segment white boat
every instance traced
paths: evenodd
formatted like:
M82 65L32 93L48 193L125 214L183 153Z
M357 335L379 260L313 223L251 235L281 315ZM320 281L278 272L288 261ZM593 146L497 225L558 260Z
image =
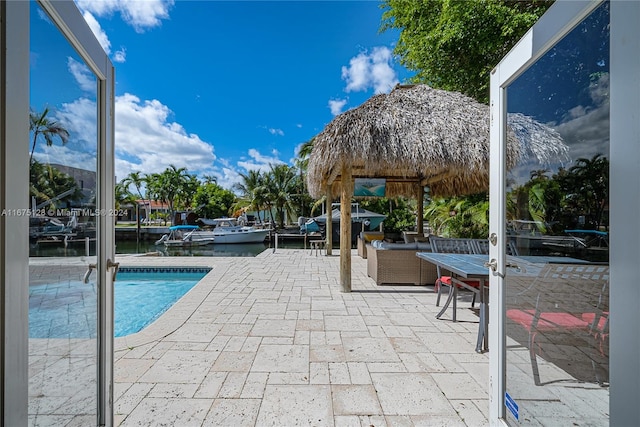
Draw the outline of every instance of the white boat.
M244 243L257 243L264 242L269 232L269 229L258 229L250 226L240 225L235 218L225 218L209 219L201 218L199 221L206 225L214 228L207 230L199 231L199 233L208 233L215 238L215 243L229 244Z
M208 232L200 229L200 227L193 225L179 225L170 227L169 226L170 234L165 234L158 240L154 243L157 245L163 244L167 247L183 247L204 246L214 243L214 237Z

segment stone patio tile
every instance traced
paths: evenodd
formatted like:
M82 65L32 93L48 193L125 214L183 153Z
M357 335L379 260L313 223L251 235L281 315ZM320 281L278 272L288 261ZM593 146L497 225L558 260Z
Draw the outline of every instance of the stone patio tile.
M223 351L218 356L212 367L212 371L237 371L242 372L247 371L250 369L256 353L248 352L231 352Z
M462 420L473 420L474 425L485 426L489 424L487 417L484 415L489 413L489 401L487 396L487 400L451 400L450 402Z
M215 399L201 427L233 427L254 426L257 416L261 401L260 399Z
M123 393L114 401L114 413L119 414L129 414L151 390L154 386L153 384L143 383L134 383Z
M342 362L332 362L328 363L329 371L330 384L351 384L348 367L346 363Z
M250 372L247 377L243 388L241 394L241 398L257 398L261 399L263 397L265 388L269 377L269 373L254 372Z
M217 335L220 336L241 336L245 337L249 335L252 325L248 324L242 324L236 323L238 324L226 324L222 325Z
M268 385L258 415L256 425L263 426L314 426L318 427L327 426L333 426L333 412L330 386L326 385Z
M261 345L259 348L252 366L251 371L258 372L309 372L309 347L300 345Z
M375 362L398 362L400 361L390 342L387 338L368 338L346 337L342 340L344 347L345 355L348 361Z
M361 427L361 423L359 417L355 415L349 416L334 416L334 427Z
M434 381L429 374L421 373L372 373L371 377L385 415L437 415L454 416L455 412Z
M418 336L430 350L432 353L448 353L446 354L459 353L469 351L468 347L470 343L469 339L463 337L456 333L433 333L429 334L420 334ZM473 350L475 348L475 344L471 344ZM477 332L477 323L476 325L476 334ZM444 319L442 322L446 322Z
M191 323L191 322L183 325L167 337L166 338L167 341L182 341L195 342L208 343L216 336L222 325L209 324L205 325L201 323Z
M200 384L194 396L196 398L208 398L212 399L218 396L218 394L227 376L228 372L218 372L210 371L206 376Z
M423 341L416 337L393 337L389 339L391 343L396 352L401 353L417 353L426 352L430 350L428 348Z
M345 362L346 358L344 349L342 345L310 345L309 356L311 362Z
M321 320L302 319L298 319L296 325L296 330L301 331L324 331L324 322Z
M296 320L272 320L258 319L254 325L250 333L251 336L272 337L294 337L295 334Z
M376 391L372 385L332 385L331 388L332 393L333 411L335 415L364 415L383 414L377 396Z
M208 399L188 399L180 398L176 399L156 398L145 398L140 403L124 420L121 424L121 427L137 426L148 426L151 420L153 425L158 427L171 426L192 427L197 427L201 426L208 411L211 406L211 401Z
M479 399L488 398L488 395L486 387L481 387L468 373L432 373L431 376L438 386L442 391L447 399L453 400L470 399Z
M169 383L199 383L204 379L217 356L216 353L204 351L193 352L181 351L168 351L139 379L140 382Z
M114 381L119 382L136 382L144 373L148 371L155 361L150 359L141 359L128 358L120 360L115 366L114 371Z
M223 398L239 398L241 394L244 387L248 372L229 372L226 377L224 382L218 393L218 397Z
M367 331L366 325L361 317L357 316L325 316L325 329L328 331Z
M199 386L198 384L172 384L162 383L160 384L156 384L153 388L148 394L148 397L167 398L193 398Z
M371 379L368 368L366 363L362 362L350 362L347 364L348 368L351 382L351 384L371 384Z

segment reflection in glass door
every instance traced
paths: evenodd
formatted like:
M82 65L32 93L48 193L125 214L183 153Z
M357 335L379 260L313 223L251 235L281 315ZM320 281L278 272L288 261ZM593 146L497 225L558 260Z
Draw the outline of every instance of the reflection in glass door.
M98 134L97 79L38 3L32 2L30 18L30 127L29 138L30 162L29 289L29 425L96 425L98 414L98 301L99 277L88 265L96 265L97 227L100 219L95 214L98 204Z
M517 247L518 259L506 258L519 265L519 269L509 269L504 280L506 355L506 420L513 425L609 425L609 288L608 207L609 181L609 3L603 3L576 27L507 87L507 124L518 133L524 123L536 123L535 136L543 143L539 146L525 146L521 162L507 173L506 204L507 240ZM535 155L527 156L527 150L536 151Z

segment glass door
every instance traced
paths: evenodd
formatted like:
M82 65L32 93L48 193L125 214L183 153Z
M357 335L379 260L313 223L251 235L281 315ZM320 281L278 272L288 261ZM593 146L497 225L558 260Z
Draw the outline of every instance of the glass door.
M508 425L609 425L609 121L609 2L604 2L591 10L538 57L532 59L510 78L501 76L505 83L500 94L503 113L497 122L506 123L501 150L503 164L512 166L491 177L502 184L497 201L502 218L494 230L502 230L493 254L506 268L492 280L500 291L490 302L504 311L496 317L501 319L499 344L491 348L498 349L502 372L492 364L492 374L504 380L499 393L498 410Z
M105 55L99 63L91 54L93 45L82 43L94 41L87 34L88 27L77 10L68 8L74 3L58 4L30 2L30 20L29 173L29 268L29 354L28 409L29 425L106 425L110 420L112 318L112 282L116 267L112 260L113 216L108 213L113 206L111 194L113 146L106 141L111 133L108 94L112 89L112 81L96 64L109 64Z

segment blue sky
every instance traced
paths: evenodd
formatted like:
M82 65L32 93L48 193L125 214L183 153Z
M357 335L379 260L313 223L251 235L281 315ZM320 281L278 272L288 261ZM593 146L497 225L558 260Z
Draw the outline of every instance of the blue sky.
M228 188L250 169L267 170L270 163L292 163L298 146L320 132L335 115L357 106L376 93L387 92L397 83L406 80L410 75L391 55L399 34L395 31L379 32L382 10L376 1L261 2L179 1L75 0L88 23L116 67L116 175L119 180L132 171L160 172L170 164L186 168L193 173L216 176L219 184ZM88 96L82 86L92 87L87 71L80 62L67 58L59 73L68 75L59 79L77 87L64 90L66 98L53 101L59 95L38 91L40 97L32 95L32 107L38 108L47 103L55 104L55 117L64 120L73 105L78 111ZM36 155L54 156L62 147L39 147ZM32 20L32 45L37 44L38 25ZM45 61L46 54L32 47L32 56ZM54 42L43 38L49 46ZM32 88L38 87L32 78Z

